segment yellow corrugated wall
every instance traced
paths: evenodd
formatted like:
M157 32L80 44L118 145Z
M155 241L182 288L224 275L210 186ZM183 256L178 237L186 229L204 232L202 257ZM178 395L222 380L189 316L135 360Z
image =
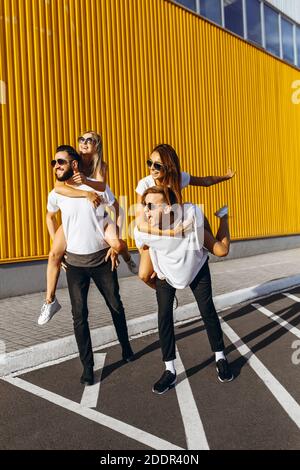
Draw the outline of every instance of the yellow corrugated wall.
M166 0L0 0L0 75L1 85L0 126L1 230L0 251L1 263L43 258L49 250L49 240L45 223L47 193L52 189L54 180L49 163L58 144L67 143L76 145L76 137L85 129L94 128L102 133L104 141L104 154L109 166L109 184L117 196L128 195L130 205L135 201L134 189L138 180L147 174L145 160L154 144L167 141L177 149L184 169L194 175L223 174L229 164L238 172L234 180L212 188L191 188L185 191L185 198L205 205L208 216L216 229L213 211L225 201L230 205L232 237L236 239L300 233L300 212L298 203L300 146L300 106L292 103L292 83L300 78L299 71Z

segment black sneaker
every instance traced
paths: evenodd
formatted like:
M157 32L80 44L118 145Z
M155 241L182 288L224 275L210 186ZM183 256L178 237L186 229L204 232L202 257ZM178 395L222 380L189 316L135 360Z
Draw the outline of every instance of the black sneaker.
M160 379L154 385L152 389L153 392L158 394L162 394L166 392L176 384L177 376L176 378L176 373L174 374L168 370L165 370Z
M93 366L85 366L83 372L82 377L81 375L80 382L81 384L90 386L94 384L94 377Z
M123 347L122 348L122 358L124 362L128 363L134 361L134 354L132 350L130 345L128 344L127 346Z
M234 377L232 373L231 369L228 363L227 359L221 359L217 361L216 365L216 369L218 373L218 379L222 382L228 382L232 381Z

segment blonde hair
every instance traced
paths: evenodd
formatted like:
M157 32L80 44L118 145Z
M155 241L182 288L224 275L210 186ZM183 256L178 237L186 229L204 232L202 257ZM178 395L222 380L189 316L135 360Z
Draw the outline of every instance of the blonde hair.
M84 132L80 135L88 134L92 134L92 136L96 143L96 153L94 154L92 159L89 165L89 172L91 177L96 177L97 173L99 172L101 176L105 176L105 170L107 165L106 164L102 157L103 157L103 143L101 135L96 132L92 130L88 130Z

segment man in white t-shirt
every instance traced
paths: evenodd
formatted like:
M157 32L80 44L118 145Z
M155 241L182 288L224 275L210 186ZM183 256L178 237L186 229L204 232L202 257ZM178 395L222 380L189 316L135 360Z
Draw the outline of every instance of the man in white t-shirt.
M138 248L149 251L154 270L157 276L156 281L156 292L158 304L158 317L159 335L163 358L166 369L161 377L153 386L153 392L162 394L176 384L176 373L174 363L175 357L175 340L173 320L173 303L176 289L182 289L189 286L193 292L203 319L212 351L215 353L218 377L221 382L227 382L233 379L231 370L223 351L224 347L223 336L218 316L213 303L211 281L208 263L208 256L204 244L209 247L212 252L218 252L225 233L228 244L229 238L227 215L227 208L217 213L225 230L219 230L221 237L215 240L211 233L204 229L204 217L200 208L192 204L177 205L175 196L170 190L157 186L147 189L143 196L142 201L145 206L145 214L148 221L149 233L142 232L135 227L135 241ZM177 226L183 229L183 233L172 237L151 234L151 227L158 227L165 232L168 228L176 231Z
M118 279L116 270L112 270L111 260L106 260L109 247L104 238L104 226L105 206L112 206L116 199L107 185L104 193L99 193L104 203L96 207L86 198L72 198L60 195L53 190L48 194L47 217L48 226L50 234L56 227L56 214L60 209L62 217L62 224L67 246L67 279L72 309L74 330L80 356L84 369L80 381L86 385L92 385L94 381L93 368L94 364L88 317L87 297L91 279L92 279L105 300L111 313L117 336L121 345L123 360L127 362L133 360L133 354L129 342L125 314L119 291ZM64 181L69 185L74 185L72 178L74 172L78 171L80 163L80 155L71 147L66 145L58 147L53 164L58 181ZM75 186L86 191L95 191L90 187L85 185Z

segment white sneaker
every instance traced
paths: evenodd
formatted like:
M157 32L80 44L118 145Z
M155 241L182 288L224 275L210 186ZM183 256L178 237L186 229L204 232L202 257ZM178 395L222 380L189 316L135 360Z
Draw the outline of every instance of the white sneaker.
M228 215L228 207L229 206L225 205L219 209L215 212L215 215L220 218L225 217L223 216Z
M42 307L40 315L38 319L38 323L39 325L43 325L50 321L54 314L58 312L61 308L61 306L55 297L53 302L51 303L47 303L45 302Z
M128 267L128 268L133 274L137 275L138 273L138 267L136 263L134 261L132 257L130 257L130 258L126 263Z

